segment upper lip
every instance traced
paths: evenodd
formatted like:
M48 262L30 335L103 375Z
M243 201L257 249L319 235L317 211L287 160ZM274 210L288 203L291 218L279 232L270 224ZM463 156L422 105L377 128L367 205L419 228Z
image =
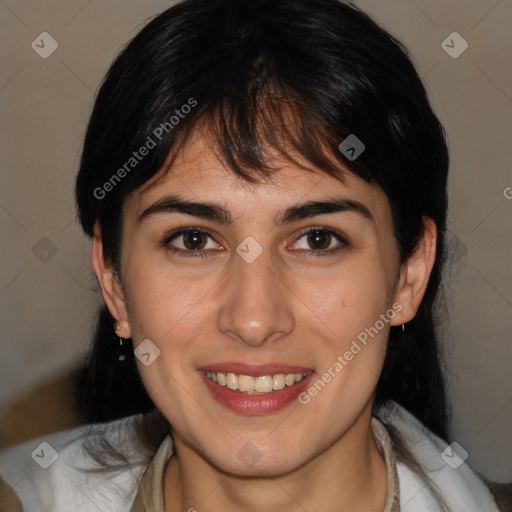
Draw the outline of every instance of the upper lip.
M256 377L264 375L273 375L281 373L287 374L296 373L308 373L313 371L312 369L307 367L275 363L270 363L258 365L254 364L255 365L233 362L225 362L222 363L211 364L199 367L197 371L205 371L227 373L231 373Z

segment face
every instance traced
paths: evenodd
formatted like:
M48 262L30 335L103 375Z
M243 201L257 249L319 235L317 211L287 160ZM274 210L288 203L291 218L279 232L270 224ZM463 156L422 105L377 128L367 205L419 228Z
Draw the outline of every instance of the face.
M124 288L114 315L124 317L136 347L141 347L146 360L136 360L148 394L169 421L173 430L199 455L221 470L240 475L282 474L307 463L343 437L369 409L383 362L389 328L402 322L399 290L404 287L388 202L385 194L347 171L343 182L314 169L310 171L284 163L269 182L248 184L223 167L200 137L187 145L167 175L161 174L126 199L121 264Z

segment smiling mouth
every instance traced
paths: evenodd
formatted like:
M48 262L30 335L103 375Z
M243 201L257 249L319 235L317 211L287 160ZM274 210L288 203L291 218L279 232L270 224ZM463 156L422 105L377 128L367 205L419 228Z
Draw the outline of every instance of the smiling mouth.
M243 394L255 395L260 394L267 394L284 389L286 387L290 387L304 379L311 372L299 373L279 373L271 375L263 375L255 377L241 374L218 372L204 371L206 377L221 386L225 386L233 391L237 391Z

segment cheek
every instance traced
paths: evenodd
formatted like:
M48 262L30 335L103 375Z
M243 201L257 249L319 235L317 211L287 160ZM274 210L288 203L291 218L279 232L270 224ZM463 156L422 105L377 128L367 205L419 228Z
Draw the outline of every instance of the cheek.
M151 340L159 350L157 358L148 366L137 360L138 370L148 393L157 406L163 411L180 411L188 418L187 412L192 408L190 398L197 383L191 381L190 368L196 352L194 341L200 335L206 313L207 301L203 300L208 287L183 276L171 275L165 267L140 259L132 258L126 268L126 284L130 292L129 318L135 348L145 339ZM180 420L170 414L169 418L180 424ZM162 393L162 389L166 389L167 393Z
M180 340L194 335L193 330L200 318L206 314L205 309L209 303L206 299L208 290L215 284L213 277L194 278L190 276L171 274L165 266L148 264L134 259L127 272L127 286L130 291L130 302L129 315L133 333L135 338L153 337L158 340L168 340L173 338L172 331L176 329L180 330Z
M322 354L317 379L301 396L300 401L321 424L327 425L325 436L334 439L339 435L340 428L353 423L364 405L368 403L374 393L385 357L390 315L386 316L387 310L394 314L389 305L390 280L382 265L374 258L366 261L360 260L357 264L345 266L343 270L334 273L319 286L310 297L316 308L316 312L321 312L323 335L319 343L317 353Z
M389 296L391 285L389 269L375 256L368 257L348 262L338 270L316 281L314 286L309 287L309 308L316 314L309 317L312 323L315 315L321 318L322 340L318 344L318 354L322 354L318 378L322 381L308 389L303 397L303 403L310 401L316 415L327 422L336 417L335 426L347 421L348 417L356 413L360 405L367 402L373 393L384 361L389 329L389 314L386 318L386 312L390 311ZM323 397L316 400L317 395ZM305 293L305 287L301 293Z
M369 257L356 259L321 275L317 275L314 280L307 281L303 280L296 283L297 294L303 298L311 312L319 317L338 339L346 340L367 327L374 324L379 317L389 306L388 301L391 284L388 276L389 272L376 257Z

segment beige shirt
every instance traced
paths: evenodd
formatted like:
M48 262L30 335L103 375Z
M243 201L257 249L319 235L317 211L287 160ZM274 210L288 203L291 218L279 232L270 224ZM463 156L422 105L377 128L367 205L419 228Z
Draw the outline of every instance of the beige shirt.
M173 444L171 438L168 434L164 439L146 470L143 476L136 496L130 512L164 512L163 478L166 466L173 453ZM383 512L400 512L399 488L396 462L390 437L384 425L377 418L372 418L372 429L378 448L385 460L387 471L387 488L385 506Z

